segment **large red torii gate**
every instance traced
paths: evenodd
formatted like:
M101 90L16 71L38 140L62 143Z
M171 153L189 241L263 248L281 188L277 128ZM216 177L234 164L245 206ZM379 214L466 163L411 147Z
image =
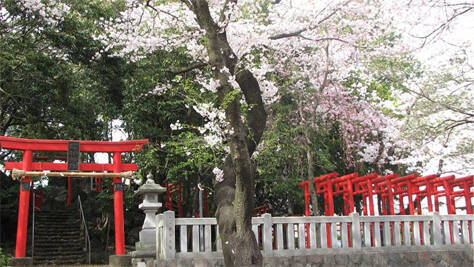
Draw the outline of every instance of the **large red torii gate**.
M122 163L122 152L134 152L141 151L143 144L147 144L148 140L137 140L110 142L111 141L90 141L30 139L0 136L0 147L4 149L19 150L23 151L23 157L21 162L5 162L5 170L12 170L16 169L24 172L28 175L28 171L60 171L95 172L107 172L120 173L124 171L137 171L137 165L130 163ZM30 191L32 181L30 176L23 176L21 179L20 188L15 258L23 258L26 254L26 245ZM121 177L113 177L115 237L115 249L116 255L125 255L125 250L123 212L123 186ZM68 163L43 162L33 162L33 152L66 152L68 155ZM113 153L113 163L104 164L100 163L80 163L79 158L80 152L91 153Z

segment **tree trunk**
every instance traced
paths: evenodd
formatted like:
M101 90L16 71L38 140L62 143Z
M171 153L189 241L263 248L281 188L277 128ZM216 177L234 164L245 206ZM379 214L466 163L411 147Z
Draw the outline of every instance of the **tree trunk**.
M321 215L320 214L319 209L319 204L318 200L313 183L313 179L315 175L314 172L314 154L312 144L311 142L309 130L305 129L305 135L307 143L306 147L307 161L308 168L307 169L307 177L309 190L311 198L312 211L312 215L317 216Z
M315 175L314 172L314 154L313 147L311 142L309 130L307 128L305 132L307 144L306 148L307 156L308 171L307 174L308 184L310 195L312 206L312 215L314 216L318 216L320 215L319 208L319 203L313 182L312 181ZM320 224L316 224L316 235L320 237L320 229L321 225ZM321 241L318 237L316 240L317 244L317 247L321 247Z
M307 153L308 173L308 177L307 175L308 180L309 192L310 192L312 208L312 215L316 216L320 216L319 209L319 205L318 200L312 180L313 180L314 176L313 155L313 151L308 146Z
M219 81L218 96L218 105L225 110L226 120L229 124L230 133L225 137L230 149L230 153L224 162L224 181L216 184L216 193L218 204L216 216L219 226L219 232L222 243L224 258L226 266L262 266L263 259L251 226L251 221L254 207L255 171L252 165L251 157L264 131L266 120L260 89L257 81L250 71L236 68L237 57L228 44L225 30L221 29L212 19L207 2L199 0L193 0L185 2L191 10L195 13L198 24L206 32L209 63L212 67L214 78ZM238 84L247 104L251 107L247 114L244 123L241 112L240 97L231 98L231 93L235 91L230 82L234 77ZM229 73L223 72L224 67L228 69Z

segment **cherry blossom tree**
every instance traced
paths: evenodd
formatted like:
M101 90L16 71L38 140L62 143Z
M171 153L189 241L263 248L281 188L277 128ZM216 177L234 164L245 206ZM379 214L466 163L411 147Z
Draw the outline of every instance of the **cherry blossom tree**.
M177 48L184 49L196 61L185 68L170 71L180 74L192 71L201 75L200 81L204 89L217 95L214 102L196 104L194 109L209 121L209 132L213 132L215 137L221 137L229 152L222 166L217 166L213 171L217 178L216 191L218 204L217 215L226 265L262 265L262 258L251 228L251 219L254 203L255 174L251 158L262 136L266 122L265 104L277 100L279 83L293 76L292 89L299 92L300 120L317 130L315 120L330 120L339 119L341 132L347 149L347 161L351 163L355 144L364 139L372 125L367 123L356 130L350 120L367 121L360 116L373 114L363 101L352 103L349 94L342 85L342 80L364 63L359 53L363 49L365 54L394 54L386 45L374 47L385 34L376 3L367 4L362 1L319 1L309 3L305 1L208 1L184 0L180 1L166 1L126 2L127 8L117 20L104 21L107 30L96 37L108 45L107 49L121 56L128 56L132 61L144 56L147 51L158 49L172 51ZM216 144L215 138L208 137L210 145ZM320 114L317 118L304 115L312 113ZM178 129L181 124L175 123L171 127ZM360 112L346 113L351 108Z
M472 16L474 9L473 3L466 1L450 0L446 1L394 1L384 3L385 7L395 11L387 16L400 34L404 43L410 44L409 49L412 53L422 64L419 70L424 74L414 79L405 79L405 90L398 92L396 96L399 100L399 104L395 108L397 114L402 117L399 129L412 148L411 156L401 159L399 163L408 165L411 170L426 174L436 173L441 174L469 175L472 171L472 161L474 157L474 152L472 144L473 101L473 89L474 69L472 65L472 58L474 54L473 45L474 40L471 33L473 29Z
M283 97L282 87L297 100L291 123L301 127L308 169L306 174L309 179L314 176L313 142L322 127L335 127L342 141L344 153L342 158L347 166L355 167L359 161L374 163L383 171L383 164L394 159L392 151L403 145L394 122L382 114L378 108L386 108L390 103L391 92L401 83L405 91L414 91L411 77L406 83L387 82L387 77L402 77L398 75L383 75L383 80L373 72L375 63L387 64L383 70L390 73L400 69L396 60L412 48L400 41L396 30L403 33L406 29L394 27L406 24L391 23L407 10L424 1L405 1L402 6L381 1L341 0L331 1L281 0L207 0L126 0L111 4L119 13L95 19L95 40L103 45L103 49L96 52L92 59L99 59L105 55L115 55L134 63L156 51L186 55L188 65L171 64L168 73L171 77L169 84L160 80L149 93L153 95L162 95L190 72L202 94L189 96L189 109L202 116L204 123L198 130L210 147L218 147L227 153L220 165L214 167L216 197L218 204L216 216L218 221L226 266L260 266L264 262L251 228L251 219L254 203L255 171L251 158L258 147L267 123L268 104L274 103ZM69 12L67 1L56 1L48 3L37 0L25 1L24 6L53 25ZM442 7L452 11L446 20L422 37L429 42L440 32L444 32L455 19L471 11L472 5L450 2ZM178 131L185 126L181 120L170 124L170 130ZM49 51L67 58L67 53L55 51ZM419 96L427 95L422 91L417 91ZM423 11L423 4L415 10Z

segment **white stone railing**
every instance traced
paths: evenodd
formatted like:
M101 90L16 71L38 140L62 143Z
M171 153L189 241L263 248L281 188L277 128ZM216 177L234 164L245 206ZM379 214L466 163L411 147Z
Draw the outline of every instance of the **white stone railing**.
M439 215L435 213L431 215L362 216L361 216L354 212L349 216L338 216L328 217L324 216L300 217L272 217L269 213L252 219L252 227L262 251L263 256L285 256L310 255L312 251L347 249L356 250L389 247L419 247L423 246L438 247L457 245L473 245L474 233L474 215ZM219 236L216 218L175 218L173 211L168 211L162 214L157 215L157 229L156 233L157 247L157 259L193 258L202 257L208 258L222 257L222 245Z

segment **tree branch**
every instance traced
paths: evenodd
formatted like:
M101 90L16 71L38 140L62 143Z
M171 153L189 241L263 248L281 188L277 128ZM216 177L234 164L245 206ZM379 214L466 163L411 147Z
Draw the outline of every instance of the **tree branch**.
M193 3L194 4L192 0L181 0L181 2L183 2L192 12L194 9Z
M325 41L337 41L348 44L356 48L360 47L350 42L340 38L334 37L328 37L316 39L313 39L300 35L300 37L307 40L316 42Z
M308 28L304 28L294 32L289 33L285 33L279 34L272 36L269 37L270 40L276 40L285 38L301 36L299 35L304 32L309 29Z
M168 15L178 20L180 18L176 16L167 11L160 9L159 9L155 7L150 4L151 0L147 0L146 4L145 6L153 10L157 13L163 13Z
M272 36L269 37L270 40L274 40L291 37L295 37L306 31L314 29L325 21L327 20L336 14L341 8L340 6L339 8L337 8L332 12L325 17L318 21L314 26L308 27L292 32L279 34ZM348 4L348 3L352 1L350 0L342 4L342 6L344 6Z
M246 102L250 107L247 116L247 122L250 129L250 133L248 136L248 150L250 155L252 155L256 148L262 136L265 129L267 116L265 111L261 93L260 87L257 80L249 70L245 69L239 71L236 75L236 80L243 92Z
M458 13L453 14L448 20L440 25L434 29L429 33L423 36L416 36L412 35L413 37L421 39L427 39L431 36L437 32L441 31L444 28L451 22L456 18L474 9L474 7L469 7L464 10Z
M0 161L4 161L11 153L12 155L12 152L14 151L10 150L4 154L1 154L0 157Z
M329 65L329 43L327 43L324 50L325 51L326 59L326 66L325 68L323 80L321 84L321 91L323 91L326 87L328 84Z
M236 4L237 4L237 0L226 0L223 7L220 12L219 21L220 22L221 22L225 21L226 17L225 13L229 6L229 2Z
M195 64L181 69L171 70L170 71L172 74L177 75L185 73L191 71L195 69L199 69L204 67L208 65L208 63L197 63Z

